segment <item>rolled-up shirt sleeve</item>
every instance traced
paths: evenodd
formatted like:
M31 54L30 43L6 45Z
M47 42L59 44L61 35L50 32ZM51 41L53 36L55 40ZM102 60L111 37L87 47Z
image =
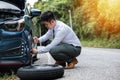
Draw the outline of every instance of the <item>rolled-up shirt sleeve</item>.
M49 52L51 48L59 44L64 38L68 33L66 32L64 28L61 28L57 30L55 36L55 37L51 43L45 47L39 49L38 53L44 53Z

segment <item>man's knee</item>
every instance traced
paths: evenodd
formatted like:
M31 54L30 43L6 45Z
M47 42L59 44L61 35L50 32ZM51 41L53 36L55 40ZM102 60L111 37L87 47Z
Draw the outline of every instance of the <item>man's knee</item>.
M53 49L50 49L49 53L52 55L56 53L55 49L51 48Z
M61 52L57 47L53 47L55 48L50 49L49 54L50 52L51 56L55 58L60 57Z
M60 53L61 50L56 46L57 47L53 47L51 50L50 48L50 52L49 50L50 54L53 54Z
M53 48L51 49L50 49L49 53L50 53L52 57L56 60L58 60L58 55L55 49Z

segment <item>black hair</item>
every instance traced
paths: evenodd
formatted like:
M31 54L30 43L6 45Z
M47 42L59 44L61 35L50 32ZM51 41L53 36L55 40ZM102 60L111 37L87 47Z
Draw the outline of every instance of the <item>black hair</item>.
M55 17L53 12L51 11L48 11L44 12L42 15L41 13L40 20L41 22L45 21L50 22L52 19L55 20Z

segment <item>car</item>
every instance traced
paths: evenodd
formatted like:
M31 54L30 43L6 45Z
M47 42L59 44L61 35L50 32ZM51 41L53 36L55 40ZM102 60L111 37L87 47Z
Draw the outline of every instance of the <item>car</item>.
M29 4L26 4L26 0L0 0L0 67L18 67L26 65L30 65L36 58L37 60L37 55L32 54L32 52L31 51L35 44L32 41L32 36L33 38L32 32L32 28L33 24L32 19L35 17L39 16L41 13L41 11L37 9L32 9Z

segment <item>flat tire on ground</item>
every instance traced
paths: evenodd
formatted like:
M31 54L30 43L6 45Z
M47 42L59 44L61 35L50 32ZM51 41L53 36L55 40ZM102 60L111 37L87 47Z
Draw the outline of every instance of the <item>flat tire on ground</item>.
M17 72L17 76L22 80L51 80L63 77L64 73L64 68L62 66L54 64L43 64L41 65L34 65L26 66L19 68Z

